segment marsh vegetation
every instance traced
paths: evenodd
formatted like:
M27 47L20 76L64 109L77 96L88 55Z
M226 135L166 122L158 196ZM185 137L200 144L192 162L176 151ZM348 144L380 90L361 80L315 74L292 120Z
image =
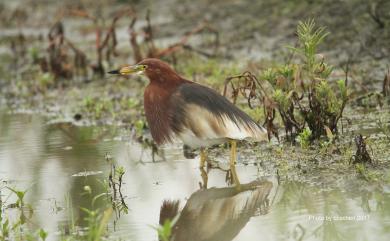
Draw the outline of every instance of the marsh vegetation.
M390 172L389 168L390 146L390 40L390 3L384 0L256 1L177 1L74 0L65 2L27 1L0 2L0 180L0 240L182 240L183 235L198 240L249 240L253 237L262 237L266 240L385 240L388 233ZM153 143L144 115L142 92L148 81L143 76L115 77L106 75L106 71L127 63L135 63L146 57L160 58L168 62L182 75L189 79L216 89L268 130L270 142L265 144L241 143L238 170L244 189L236 193L229 185L227 145L210 148L210 166L206 173L198 173L196 151L183 152L181 144L158 147ZM209 230L199 224L206 222L204 210L210 210L221 223L211 223ZM236 207L227 211L230 216L215 211L218 204ZM335 220L334 217L358 217L359 221ZM229 222L242 229L228 229ZM186 228L197 224L195 233Z

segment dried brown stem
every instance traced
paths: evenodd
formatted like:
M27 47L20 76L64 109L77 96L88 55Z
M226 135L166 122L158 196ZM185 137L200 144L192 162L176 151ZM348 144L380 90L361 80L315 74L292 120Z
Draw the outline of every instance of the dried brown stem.
M354 156L354 159L353 164L358 163L370 163L372 164L373 162L367 150L365 140L361 134L359 134L354 138L357 150Z
M160 52L155 53L153 57L161 58L161 57L169 55L178 50L182 48L186 45L190 38L192 36L199 33L204 31L207 30L215 34L215 49L217 49L219 45L219 36L218 31L217 31L206 23L202 23L190 31L185 34L184 35L178 42L171 45L167 48L159 51ZM188 44L187 47L188 49Z
M271 134L275 136L279 141L279 137L277 132L277 128L274 126L273 121L275 117L275 105L274 101L270 98L260 82L251 72L247 71L242 74L229 77L225 79L223 95L226 96L227 92L227 87L230 83L232 90L232 95L233 103L235 103L238 97L239 92L242 96L247 99L248 107L253 108L250 100L257 99L263 104L266 119L264 124L267 129L268 133L268 137L271 138ZM233 80L237 80L237 86L234 85Z
M385 75L383 82L382 93L384 97L386 97L390 95L390 68L388 68L387 73Z

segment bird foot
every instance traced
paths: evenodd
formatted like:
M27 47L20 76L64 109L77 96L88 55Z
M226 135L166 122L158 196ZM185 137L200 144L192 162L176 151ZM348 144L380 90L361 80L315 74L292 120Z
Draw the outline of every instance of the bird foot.
M234 165L231 165L230 168L231 177L232 181L232 184L239 185L240 185L240 183L236 170Z

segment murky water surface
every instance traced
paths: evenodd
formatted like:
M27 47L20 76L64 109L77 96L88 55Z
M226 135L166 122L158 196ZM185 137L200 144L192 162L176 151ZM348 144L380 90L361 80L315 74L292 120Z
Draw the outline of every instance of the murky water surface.
M25 202L32 205L34 212L29 223L32 227L42 227L49 232L49 241L58 239L59 231L64 229L69 221L70 212L83 225L84 214L79 207L91 208L92 197L106 191L103 182L107 179L111 166L105 159L106 154L110 154L118 166L124 166L125 172L122 190L125 202L129 209L127 214L123 213L110 224L110 239L145 241L158 240L156 231L151 227L159 223L160 216L165 217L174 216L176 204L180 215L173 233L174 240L234 240L238 241L263 240L388 240L390 233L390 203L389 193L379 196L369 191L361 192L341 189L324 190L319 187L296 182L278 183L275 177L258 177L258 167L238 165L237 171L243 185L240 191L226 183L226 171L212 169L208 174L208 189L200 190L199 185L204 182L198 167L198 159L185 159L180 148L165 150L166 162L157 157L154 163L151 157L151 151L134 142L127 141L129 133L110 127L78 127L68 124L50 124L43 118L35 115L15 114L11 115L2 113L0 117L0 180L19 189L28 189ZM86 194L85 186L90 186L93 195ZM95 207L105 204L101 201L94 203Z

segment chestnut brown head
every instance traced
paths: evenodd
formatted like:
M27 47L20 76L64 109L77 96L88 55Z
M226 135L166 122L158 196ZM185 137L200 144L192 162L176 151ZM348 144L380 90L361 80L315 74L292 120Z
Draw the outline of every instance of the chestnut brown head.
M107 72L111 74L128 75L136 73L137 74L145 74L150 80L152 82L168 83L173 82L180 81L181 77L166 63L158 59L152 58L147 58L135 65L124 66L118 70Z

